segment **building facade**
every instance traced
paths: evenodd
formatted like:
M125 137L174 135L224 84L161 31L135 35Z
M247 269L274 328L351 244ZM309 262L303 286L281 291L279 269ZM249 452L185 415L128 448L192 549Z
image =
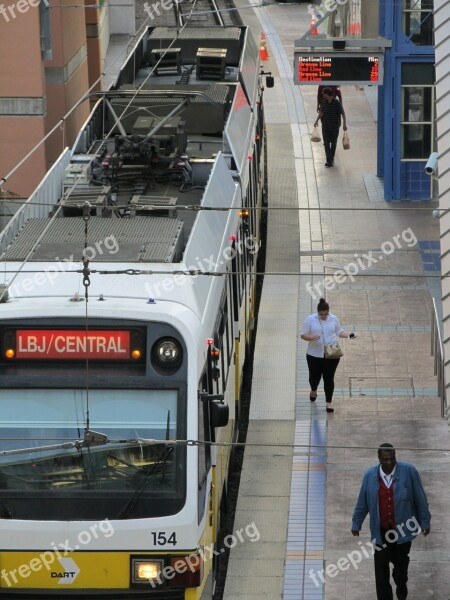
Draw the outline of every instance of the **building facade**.
M105 53L103 49L109 38L107 31L106 4L100 9L85 8L84 0L58 0L52 4L44 0L7 0L0 8L0 178L7 175L83 97L101 72ZM26 197L32 192L64 148L72 143L90 111L89 101L84 101L70 115L15 173L2 182L2 187L15 197Z

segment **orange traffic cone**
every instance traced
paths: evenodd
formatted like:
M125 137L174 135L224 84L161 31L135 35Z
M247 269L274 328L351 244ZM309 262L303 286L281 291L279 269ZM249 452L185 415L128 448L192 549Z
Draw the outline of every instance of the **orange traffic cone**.
M311 17L311 21L309 29L309 33L312 35L318 35L318 32L316 28L315 29L316 19L315 15L312 15Z
M265 61L269 59L268 51L266 46L265 42L261 41L260 48L260 59L263 61Z
M265 35L264 33L261 34L260 47L260 60L265 61L269 59L269 55L266 42Z
M348 34L357 37L361 35L361 26L359 22L353 22L349 24L348 29Z

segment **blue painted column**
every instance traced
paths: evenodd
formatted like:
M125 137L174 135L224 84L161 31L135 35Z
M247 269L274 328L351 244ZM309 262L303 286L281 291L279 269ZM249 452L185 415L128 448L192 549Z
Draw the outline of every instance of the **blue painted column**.
M392 41L392 47L385 50L384 65L384 86L379 88L378 124L377 175L384 178L384 191L386 200L427 200L430 196L430 179L424 172L424 166L429 154L434 150L432 105L434 96L429 85L435 83L430 73L430 67L434 62L434 48L432 44L432 16L429 9L432 5L431 0L424 0L421 4L424 10L414 10L417 6L413 0L398 0L398 2L380 2L380 18L379 23L380 35ZM412 98L417 89L421 100L421 111L414 111ZM415 126L414 119L420 122Z

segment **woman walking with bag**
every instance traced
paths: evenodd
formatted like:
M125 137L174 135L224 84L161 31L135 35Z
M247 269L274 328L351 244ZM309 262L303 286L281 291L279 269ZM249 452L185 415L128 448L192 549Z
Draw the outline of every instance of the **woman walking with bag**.
M357 336L353 333L348 333L341 328L338 318L329 311L329 304L321 297L316 312L306 318L300 333L301 338L309 343L306 355L309 373L309 381L311 388L310 397L311 403L317 399L317 388L323 376L326 402L326 412L331 413L335 411L331 406L334 389L334 377L340 358L343 354L338 343L338 338L348 338L352 339Z

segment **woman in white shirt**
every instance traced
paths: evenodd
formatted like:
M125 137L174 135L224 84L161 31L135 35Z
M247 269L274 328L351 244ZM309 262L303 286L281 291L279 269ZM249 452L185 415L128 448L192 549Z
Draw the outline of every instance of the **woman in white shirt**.
M331 406L334 389L334 377L340 358L332 359L324 358L324 347L328 344L336 344L338 337L343 338L352 338L356 337L354 333L348 333L341 328L338 318L329 311L329 304L321 297L316 312L306 318L300 333L302 339L308 342L307 353L306 355L309 373L309 382L311 387L310 398L311 402L315 401L317 397L317 389L322 377L324 381L324 389L326 401L326 412L331 413L335 411Z

